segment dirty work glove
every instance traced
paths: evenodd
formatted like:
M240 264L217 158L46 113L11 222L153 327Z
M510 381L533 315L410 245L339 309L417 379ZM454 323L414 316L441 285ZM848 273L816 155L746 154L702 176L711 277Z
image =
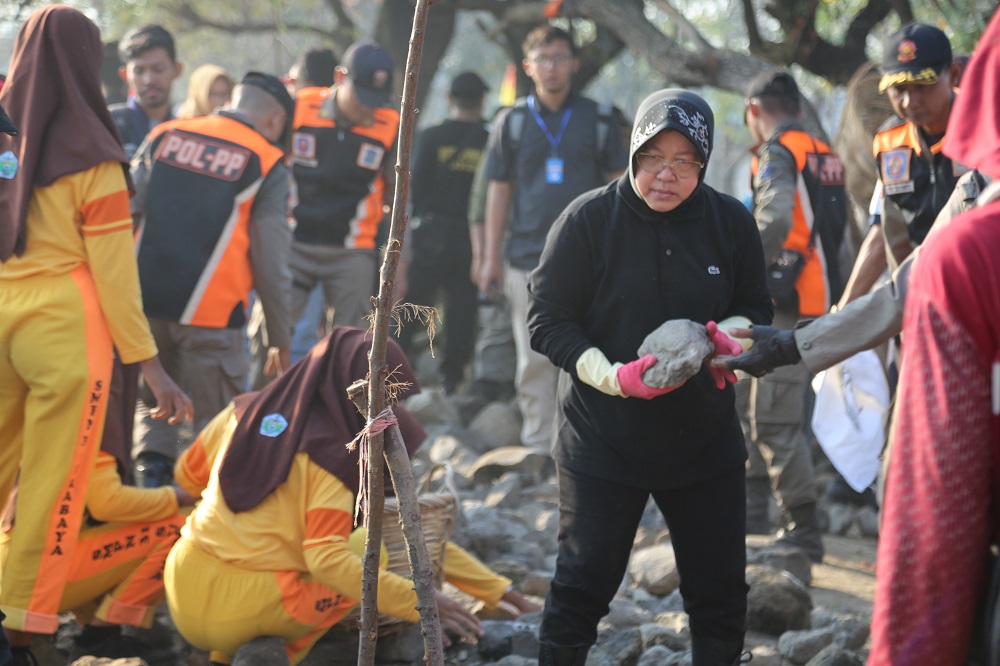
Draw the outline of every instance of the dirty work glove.
M730 356L742 352L742 346L718 328L717 324L713 321L709 321L706 325L706 330L715 348L712 356L713 360L720 356ZM735 373L729 368L710 365L709 371L715 381L717 387L720 391L725 388L727 382L736 383L737 379Z
M770 326L752 326L750 330L751 336L755 343L751 350L737 356L721 359L715 362L730 370L740 370L757 377L761 377L783 366L796 364L802 359L796 344L793 330L778 329Z
M623 394L627 397L635 397L648 400L671 392L683 384L660 389L645 384L642 378L643 373L658 362L656 356L651 353L641 358L621 366L617 371L617 379Z

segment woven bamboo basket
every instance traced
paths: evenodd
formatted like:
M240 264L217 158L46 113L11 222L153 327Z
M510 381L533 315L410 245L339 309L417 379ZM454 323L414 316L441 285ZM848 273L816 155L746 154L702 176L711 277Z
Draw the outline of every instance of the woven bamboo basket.
M446 546L454 526L458 502L452 479L452 472L449 465L439 465L432 469L420 492L418 499L422 527L436 586L439 590L444 584L444 572L443 565ZM385 569L406 578L412 578L399 513L399 504L396 497L387 497L385 503L382 540L388 555ZM333 628L337 631L357 631L360 617L360 600L358 605ZM380 613L378 623L382 633L403 629L407 624L404 620ZM432 479L438 470L444 471L446 492L429 493Z

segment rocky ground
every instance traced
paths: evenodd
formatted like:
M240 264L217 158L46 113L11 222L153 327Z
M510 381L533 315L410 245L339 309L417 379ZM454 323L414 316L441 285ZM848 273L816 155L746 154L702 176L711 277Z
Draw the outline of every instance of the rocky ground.
M556 565L557 491L550 458L519 446L519 417L513 403L488 403L471 396L448 397L429 389L406 404L427 427L429 438L413 461L416 474L422 478L438 463L449 463L462 508L451 538L513 581L521 592L541 603ZM830 528L845 535L826 535L826 556L822 564L811 565L799 552L768 548L766 537L748 537L749 628L747 643L755 666L863 664L866 655L874 582L875 539L860 535L874 526L864 511L843 506L826 507ZM679 583L668 530L652 505L642 520L628 574L600 629L600 637L588 660L588 666L681 666L690 664L690 636L677 587ZM476 644L458 643L447 650L447 663L474 666L532 666L536 664L538 615L514 618L502 609L490 612L480 609L487 635ZM207 666L207 656L189 647L170 627L169 618L163 611L154 630L136 634L154 647L148 663L152 666ZM423 647L418 628L397 626L380 637L378 663L385 666L422 664ZM334 630L317 645L304 664L356 664L357 648L355 632ZM69 616L56 642L36 641L35 651L42 666L67 663L62 652L76 628ZM236 665L277 663L265 645L238 657ZM138 666L142 660L99 660L83 658L76 665ZM452 588L451 592L475 608L478 604ZM432 482L432 490L446 492L443 481Z

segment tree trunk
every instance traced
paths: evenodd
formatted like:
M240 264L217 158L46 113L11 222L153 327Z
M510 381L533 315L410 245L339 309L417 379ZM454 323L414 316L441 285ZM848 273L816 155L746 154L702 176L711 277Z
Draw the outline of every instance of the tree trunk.
M414 4L412 0L384 0L375 29L375 40L390 53L394 64L394 86L397 94L402 94L407 56L407 49L403 47L408 43ZM418 111L424 107L433 79L454 35L456 19L456 11L453 7L441 6L436 1L427 18L426 33L434 36L423 45L421 67L427 75L418 80L415 100Z

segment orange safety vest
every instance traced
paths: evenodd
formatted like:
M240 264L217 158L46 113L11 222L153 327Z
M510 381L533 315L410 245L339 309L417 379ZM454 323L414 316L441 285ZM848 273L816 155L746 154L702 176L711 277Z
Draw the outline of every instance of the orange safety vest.
M215 328L240 328L245 322L245 312L253 280L250 259L249 222L257 192L273 166L283 158L282 151L244 122L223 114L172 121L158 125L149 136L151 156L143 222L138 234L137 258L146 315L187 325Z
M914 244L922 243L938 214L945 206L959 177L970 169L942 154L944 138L930 146L925 146L919 135L917 127L911 122L895 118L886 122L875 136L873 142L873 153L876 159L885 197L895 202L900 209L907 224L910 238Z
M846 230L847 216L847 203L843 164L829 146L801 130L789 129L768 141L779 143L794 157L797 173L792 227L783 245L783 249L799 252L806 260L796 282L799 314L803 316L818 316L828 312L834 300L839 298L844 286L845 278L841 273L837 257ZM758 172L758 158L754 154L751 168L754 178Z
M333 114L335 88L307 88L298 92L292 138L292 167L297 189L298 202L293 211L296 222L295 239L303 243L365 249L373 249L379 225L383 218L383 194L385 186L382 169L386 159L392 159L391 150L395 143L399 126L399 115L394 109L380 108L375 110L374 121L370 126L356 125L338 126Z

